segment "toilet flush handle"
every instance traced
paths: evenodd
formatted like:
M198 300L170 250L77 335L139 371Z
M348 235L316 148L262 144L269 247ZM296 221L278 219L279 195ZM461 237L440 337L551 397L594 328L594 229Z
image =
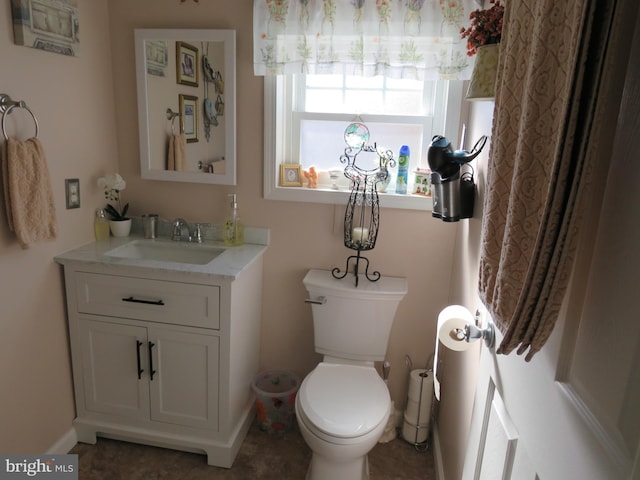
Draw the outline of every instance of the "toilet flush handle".
M324 296L320 296L316 299L305 299L304 302L306 303L313 304L322 305L326 303L326 299Z

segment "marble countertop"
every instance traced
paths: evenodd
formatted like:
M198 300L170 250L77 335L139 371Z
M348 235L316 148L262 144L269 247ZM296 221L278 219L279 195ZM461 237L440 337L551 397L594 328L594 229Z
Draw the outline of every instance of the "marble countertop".
M206 264L194 264L155 260L117 257L107 254L112 250L133 241L142 242L152 242L172 244L178 247L182 246L166 238L161 238L153 240L144 239L142 235L132 235L128 237L117 238L113 236L106 240L95 241L60 254L54 257L55 262L64 265L75 263L96 264L137 268L159 272L176 272L200 275L217 276L232 280L236 278L243 270L262 255L267 247L268 240L264 244L252 243L247 243L241 246L226 247L222 242L206 240L200 245L224 248L225 251ZM198 244L188 244L184 247L198 247ZM268 239L268 231L264 237Z

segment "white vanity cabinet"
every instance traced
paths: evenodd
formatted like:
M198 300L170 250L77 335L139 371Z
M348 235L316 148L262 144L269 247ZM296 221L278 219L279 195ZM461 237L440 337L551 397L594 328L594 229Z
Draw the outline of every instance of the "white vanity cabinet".
M71 353L77 415L74 426L79 442L93 443L101 436L206 454L209 465L230 467L253 419L254 399L250 386L258 370L262 284L262 250L235 275L212 275L160 268L147 268L106 261L78 261L66 254L55 258L64 267Z
M174 330L163 327L137 326L81 316L78 324L82 366L85 407L88 412L96 412L142 420L217 430L218 424L218 396L219 336L198 332Z

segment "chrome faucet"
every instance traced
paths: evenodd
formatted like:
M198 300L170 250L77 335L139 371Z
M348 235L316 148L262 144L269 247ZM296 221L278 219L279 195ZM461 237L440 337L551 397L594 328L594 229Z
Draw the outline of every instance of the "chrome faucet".
M195 224L194 229L192 234L188 224L183 218L178 218L173 222L173 226L172 241L181 241L185 239L190 242L202 243L203 241L201 225L199 223ZM183 236L183 228L186 228L186 236Z
M189 229L189 225L185 220L181 218L177 218L173 223L173 227L172 240L175 241L180 241L185 237L188 242L191 239ZM183 231L183 227L186 227L186 237L182 236Z

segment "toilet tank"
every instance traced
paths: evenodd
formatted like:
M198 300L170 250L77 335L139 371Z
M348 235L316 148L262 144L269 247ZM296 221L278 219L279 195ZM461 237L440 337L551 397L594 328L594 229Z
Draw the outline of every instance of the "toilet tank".
M334 278L330 271L318 270L310 270L304 278L303 283L308 292L312 307L315 351L324 355L359 361L381 361L385 358L390 332L398 305L407 291L407 281L403 278L382 276L378 281L372 282L361 275L356 288L354 274L349 274L344 278L339 280Z

